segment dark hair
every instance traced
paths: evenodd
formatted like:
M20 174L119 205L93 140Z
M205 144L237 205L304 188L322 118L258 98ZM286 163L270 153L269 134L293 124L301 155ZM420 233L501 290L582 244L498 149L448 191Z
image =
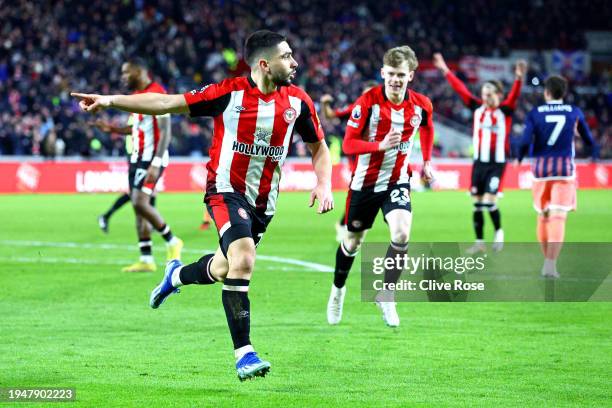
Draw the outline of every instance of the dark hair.
M246 39L244 47L244 53L247 64L252 65L255 63L255 59L261 52L277 45L282 42L288 40L283 35L267 30L258 30L253 33Z
M544 84L545 90L547 90L553 99L562 99L565 95L567 91L568 83L566 79L558 75L551 75L545 80Z
M149 71L148 70L148 65L145 59L141 57L137 56L132 56L134 57L130 57L124 62L132 66L141 68L141 69Z

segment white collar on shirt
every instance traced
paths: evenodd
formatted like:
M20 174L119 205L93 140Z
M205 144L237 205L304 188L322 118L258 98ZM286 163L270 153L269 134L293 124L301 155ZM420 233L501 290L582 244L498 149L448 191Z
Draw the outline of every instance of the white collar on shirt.
M550 104L563 104L563 100L551 100L546 103Z

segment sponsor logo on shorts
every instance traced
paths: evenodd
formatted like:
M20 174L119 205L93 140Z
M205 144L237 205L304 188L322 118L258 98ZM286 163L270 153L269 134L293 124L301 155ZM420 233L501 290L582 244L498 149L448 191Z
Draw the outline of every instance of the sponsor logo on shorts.
M249 218L247 213L245 209L243 208L239 208L238 211L239 216L244 219L247 220Z
M289 123L293 122L296 118L297 114L296 110L294 108L290 107L291 108L286 109L283 114L283 117L286 122Z
M489 182L489 188L492 190L496 190L499 186L499 181L500 183L499 177L492 177Z
M351 225L355 228L359 228L363 225L362 221L358 220L353 220L351 223Z

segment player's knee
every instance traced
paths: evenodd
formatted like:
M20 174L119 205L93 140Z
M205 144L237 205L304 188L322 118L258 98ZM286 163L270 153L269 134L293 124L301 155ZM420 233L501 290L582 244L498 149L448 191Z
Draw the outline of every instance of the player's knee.
M343 242L345 249L349 252L353 253L359 250L363 242L363 236L347 236Z
M229 259L229 268L232 272L232 275L239 276L246 278L250 276L254 268L255 262L255 253L250 251L237 254L233 256Z
M408 243L410 236L409 232L407 228L403 229L397 230L391 232L391 238L392 242L399 244L404 244Z
M148 207L150 205L148 200L143 199L140 197L136 197L132 202L135 210L139 213L144 213Z
M567 212L563 210L550 210L548 215L551 219L553 217L557 219L566 219L567 217Z

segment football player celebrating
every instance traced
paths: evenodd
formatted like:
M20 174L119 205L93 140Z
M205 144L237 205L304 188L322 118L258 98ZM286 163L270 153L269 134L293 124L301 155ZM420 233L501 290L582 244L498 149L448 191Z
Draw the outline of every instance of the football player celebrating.
M319 200L318 213L326 213L334 207L331 189L331 159L312 100L303 90L292 84L298 66L285 36L262 29L250 35L245 42L245 58L251 68L250 76L227 79L184 94L167 95L163 94L112 95L72 94L81 99L80 104L85 111L93 112L108 107L144 114L189 113L192 117L209 116L214 117L214 133L207 166L208 174L205 201L217 227L220 245L215 254L208 254L188 266L175 259L168 263L163 280L151 293L150 306L157 309L180 286L192 284L205 285L223 281L222 302L234 347L237 373L240 380L266 375L270 368L270 363L259 358L250 342L250 304L248 293L255 262L256 248L275 212L282 165L287 155L294 131L299 133L311 152L313 165L318 181L310 196L310 206Z
M471 253L484 252L486 248L484 241L484 218L483 211L489 212L495 231L493 250L498 251L503 249L504 235L501 223L501 216L497 204L497 197L510 147L509 135L511 130L512 118L521 89L522 81L527 69L526 61L518 61L515 68L515 81L508 96L504 99L502 86L499 81L486 81L481 88L481 98L477 97L470 92L465 85L448 67L443 57L439 52L433 55L433 65L440 70L468 108L473 111L473 162L471 185L471 194L473 198L473 224L477 242L467 251Z
M408 45L390 49L384 54L381 72L384 83L369 90L355 102L347 125L343 146L344 154L356 156L346 204L346 219L347 233L337 249L334 277L327 308L328 324L337 324L341 321L348 274L367 232L372 226L378 212L382 211L389 228L391 242L386 255L393 258L407 253L412 217L410 190L410 169L409 160L411 149L416 133L420 132L423 159L424 177L431 182L432 176L430 163L433 140L432 104L428 98L408 88L418 66L418 61L413 50ZM388 326L397 327L400 323L392 291L383 291L377 295L377 304L382 311L383 319ZM390 269L385 272L384 284L396 283L402 270Z

